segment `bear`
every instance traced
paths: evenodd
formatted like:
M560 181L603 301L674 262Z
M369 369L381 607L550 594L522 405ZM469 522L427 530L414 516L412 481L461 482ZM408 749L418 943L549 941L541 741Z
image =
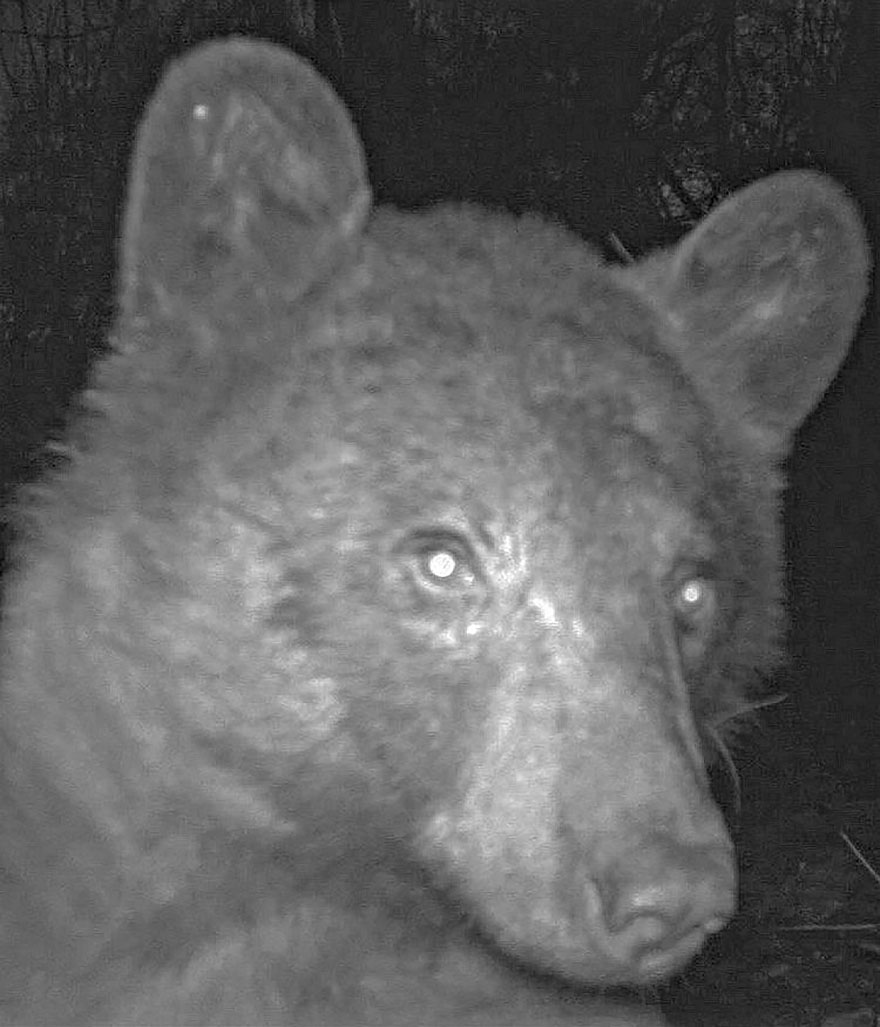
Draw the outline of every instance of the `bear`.
M121 236L118 311L111 342L70 425L63 461L15 502L16 545L3 596L2 659L0 1021L10 1024L194 1025L505 1024L660 1025L662 1015L638 995L681 969L735 911L735 853L706 776L781 650L780 467L795 431L835 376L861 315L869 259L859 214L842 189L815 171L782 171L727 198L675 247L624 267L608 266L563 226L460 204L419 211L372 210L363 149L342 102L306 61L268 42L229 38L202 45L170 66L147 110L136 140Z

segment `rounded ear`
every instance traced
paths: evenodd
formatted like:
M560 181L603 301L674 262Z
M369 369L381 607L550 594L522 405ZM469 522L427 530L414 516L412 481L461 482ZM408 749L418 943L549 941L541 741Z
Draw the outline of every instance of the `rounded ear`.
M360 229L371 205L362 149L347 112L329 85L305 60L284 49L262 42L232 39L200 46L173 65L163 78L141 124L135 148L122 239L122 311L132 316L167 298L181 297L197 308L223 297L270 294L282 301L294 299L328 271Z
M859 319L867 289L869 257L864 230L855 206L839 186L820 174L802 171L778 173L734 194L707 216L666 259L661 275L652 279L673 324L671 346L692 375L718 407L745 421L761 446L770 452L782 452L792 433L818 401L840 367Z

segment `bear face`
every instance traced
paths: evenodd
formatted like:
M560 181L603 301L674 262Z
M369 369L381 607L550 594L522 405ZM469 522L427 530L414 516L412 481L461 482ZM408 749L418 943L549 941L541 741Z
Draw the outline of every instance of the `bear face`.
M136 147L124 230L114 353L100 365L70 440L70 462L23 505L20 554L7 590L3 640L4 1006L11 1022L264 1023L457 1023L644 1022L524 976L529 969L574 986L648 985L680 969L735 908L734 854L704 770L751 685L776 660L780 615L777 462L843 359L864 295L868 255L851 202L824 177L804 172L776 175L727 200L674 250L625 269L607 268L563 228L457 206L416 214L371 210L360 145L340 101L304 61L268 45L237 40L202 47L172 68L147 111Z

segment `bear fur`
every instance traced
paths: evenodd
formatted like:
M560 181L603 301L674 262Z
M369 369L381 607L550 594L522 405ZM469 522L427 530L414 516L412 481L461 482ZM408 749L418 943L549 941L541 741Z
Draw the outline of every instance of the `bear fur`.
M705 767L777 655L780 621L779 461L843 360L862 307L868 259L859 217L841 189L814 172L779 173L729 198L674 249L624 269L605 266L575 237L556 225L454 205L420 213L372 212L361 147L342 103L304 60L268 44L235 39L202 46L171 67L143 119L134 156L121 249L119 310L111 355L100 364L70 434L68 461L18 504L18 545L3 604L0 784L0 1019L7 1024L659 1024L658 1013L602 995L609 987L650 985L679 970L735 909L735 860L723 821L709 794Z

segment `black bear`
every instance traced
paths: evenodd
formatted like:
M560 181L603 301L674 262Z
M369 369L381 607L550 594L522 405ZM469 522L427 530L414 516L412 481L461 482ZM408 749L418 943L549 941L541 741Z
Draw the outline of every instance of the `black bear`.
M836 186L814 173L780 173L728 199L675 249L623 270L604 266L563 228L463 207L371 214L361 148L341 102L304 60L266 44L233 39L199 48L168 72L139 129L122 240L119 309L112 356L101 362L70 435L66 463L18 504L18 546L3 603L0 1016L8 1024L659 1024L659 1016L638 1004L615 1006L607 988L649 985L680 969L735 908L735 859L704 770L757 677L773 663L780 624L777 468L794 430L821 395L843 358L863 301L868 257L857 213Z

